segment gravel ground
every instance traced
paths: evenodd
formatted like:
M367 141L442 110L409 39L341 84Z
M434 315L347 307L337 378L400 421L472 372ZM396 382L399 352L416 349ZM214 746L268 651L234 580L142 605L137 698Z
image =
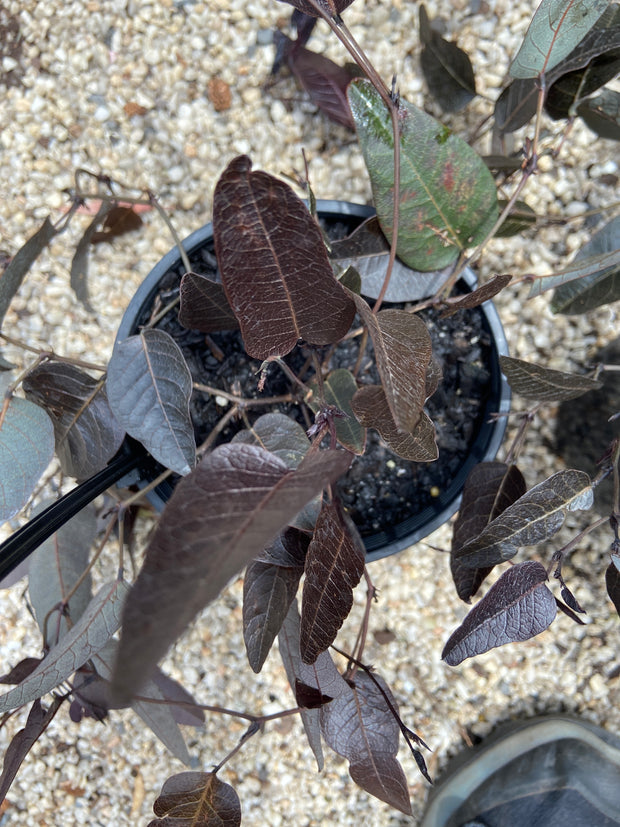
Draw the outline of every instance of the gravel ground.
M1 162L0 247L12 256L49 213L59 216L75 168L82 166L157 192L182 237L209 220L213 186L232 155L249 152L256 166L275 173L302 171L301 146L306 148L313 188L318 197L368 202L371 190L353 135L322 117L289 80L265 95L261 89L272 61L271 30L291 9L270 0L177 0L3 0L0 9L0 83ZM564 572L589 616L583 627L560 615L549 631L525 644L508 646L451 669L439 660L443 642L467 612L452 590L448 564L449 532L446 526L406 553L372 564L371 575L381 594L372 619L373 630L390 629L394 639L382 646L372 635L366 656L388 681L399 701L403 719L433 747L427 762L435 776L449 757L474 736L483 736L497 721L547 710L571 710L616 732L620 731L620 686L616 669L618 621L603 589L608 535L602 532L585 541ZM0 825L147 825L153 801L167 775L183 769L130 713L114 713L104 727L87 721L76 727L62 710L26 763L9 794ZM110 356L115 329L133 291L172 242L157 216L147 213L143 230L94 249L89 277L94 314L83 309L68 289L69 264L79 227L57 238L36 264L13 305L6 329L30 344L101 362ZM284 719L253 739L221 775L240 793L244 825L348 825L382 827L418 824L428 789L405 750L400 755L411 787L414 815L408 819L360 791L349 779L346 763L330 754L320 775L296 720ZM491 243L480 271L543 274L566 262L589 236L587 210L617 200L617 148L576 123L557 166L546 157L525 195L540 215L572 217L569 226L551 225L535 236ZM166 668L204 702L269 713L293 704L277 656L271 656L260 676L254 676L241 654L241 589L238 581L198 620L166 661ZM531 5L503 0L427 0L429 15L444 15L448 37L456 37L474 60L480 94L464 112L444 120L457 132L470 134L491 109L531 13ZM498 302L512 354L560 369L578 369L617 332L616 306L581 318L552 318L545 297L526 303L526 285L505 290ZM418 66L417 6L405 0L357 0L344 17L386 78L396 71L403 96L439 115L426 96ZM0 594L0 672L5 672L24 655L38 655L40 644L23 600L24 582ZM188 742L197 767L207 769L235 745L243 728L209 716L204 733L188 730ZM521 465L530 485L564 466L547 448L554 435L555 410L546 409L526 448ZM311 47L342 61L342 50L320 23ZM20 725L19 716L0 731L1 750ZM354 641L354 617L343 633L343 645ZM18 26L21 40L10 39L11 20ZM581 515L570 515L569 527L584 525ZM7 348L5 356L19 362L21 352ZM356 617L364 599L358 594Z

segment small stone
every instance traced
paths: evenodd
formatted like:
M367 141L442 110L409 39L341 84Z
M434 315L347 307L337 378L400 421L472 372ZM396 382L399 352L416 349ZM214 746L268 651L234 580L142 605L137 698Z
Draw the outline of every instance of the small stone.
M213 106L217 112L228 110L231 106L231 93L229 85L219 77L214 77L209 80L207 87L207 95Z
M141 116L147 113L147 109L134 101L130 101L125 104L123 108L125 113L128 116L126 117Z

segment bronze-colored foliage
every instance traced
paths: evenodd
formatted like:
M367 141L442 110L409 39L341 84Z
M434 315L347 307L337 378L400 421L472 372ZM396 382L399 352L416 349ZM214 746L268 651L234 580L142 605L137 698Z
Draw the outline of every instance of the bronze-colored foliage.
M338 501L334 500L331 504L324 503L318 518L314 534L306 556L301 618L300 648L302 660L310 665L330 646L343 622L350 612L353 601L353 590L362 577L365 559L364 546L351 520L347 517Z
M526 398L546 403L553 402L561 402L576 398L589 391L602 387L602 382L586 376L565 372L543 367L523 360L501 355L499 359L501 368L513 391Z
M333 274L319 228L303 203L287 184L262 171L251 172L251 160L246 156L239 156L230 163L218 182L214 193L213 220L215 249L226 294L240 325L246 351L251 357L263 360L288 354L300 339L318 345L335 343L344 336L351 326L355 311L353 304Z
M238 328L238 322L231 309L222 286L203 275L191 272L183 275L180 286L180 306L178 320L185 327L207 333L222 330L232 330Z
M164 784L160 794L154 803L153 810L157 818L151 821L148 827L238 827L241 823L241 808L238 796L233 788L219 779L215 773L193 772L183 772L168 778Z

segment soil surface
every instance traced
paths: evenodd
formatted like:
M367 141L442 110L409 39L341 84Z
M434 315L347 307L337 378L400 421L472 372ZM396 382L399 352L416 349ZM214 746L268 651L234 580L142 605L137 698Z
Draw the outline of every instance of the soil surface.
M462 466L479 431L489 390L491 346L482 311L477 308L441 320L438 310L428 309L419 312L431 335L434 357L442 367L443 379L424 409L436 425L439 458L436 462L418 463L403 460L388 449L377 432L368 428L365 454L355 459L338 487L343 502L364 538L391 528L420 513L449 488ZM235 331L222 331L210 335L186 329L179 324L175 308L156 325L170 334L182 349L195 382L212 386L246 399L297 393L285 373L274 365L270 367L262 393L258 389L260 363L246 356L240 334ZM228 409L222 399L194 391L190 405L197 445L203 442ZM240 430L269 410L278 410L294 418L307 429L315 417L297 392L300 404L280 404L272 408L258 407L245 410L246 419L233 420L224 428L215 444L227 442ZM353 366L358 354L357 340L350 340L337 346L331 355L326 347L321 354L328 369ZM312 379L311 353L307 347L297 346L284 360L306 383ZM219 279L212 245L189 255L194 272ZM162 280L156 306L163 307L177 296L182 270L180 264L178 269L169 271ZM379 380L369 340L358 379L362 383L376 384ZM344 236L352 227L340 223L328 229L331 238ZM138 321L145 325L151 313L150 307ZM468 288L457 286L456 292L464 292ZM386 303L384 307L403 307Z

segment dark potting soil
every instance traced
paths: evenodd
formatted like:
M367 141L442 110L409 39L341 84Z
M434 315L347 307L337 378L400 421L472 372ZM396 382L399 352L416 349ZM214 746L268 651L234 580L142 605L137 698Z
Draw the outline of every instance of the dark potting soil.
M425 410L436 425L439 460L429 463L416 463L401 459L386 447L377 432L368 428L365 454L355 458L349 470L337 485L341 498L363 537L384 531L423 511L442 493L446 491L464 463L481 425L490 383L491 342L480 309L463 311L442 320L433 308L419 312L431 335L434 357L442 367L443 377L436 392L427 402ZM194 381L214 387L247 399L285 395L295 391L285 373L277 365L270 365L263 391L258 391L260 363L247 357L239 332L225 331L206 335L180 327L176 309L167 314L156 326L171 335L182 349ZM218 397L195 391L189 404L197 443L201 444L226 412L230 403ZM313 415L306 405L289 404L246 409L245 414L250 425L269 410L278 410L293 417L307 429L312 423ZM182 269L167 272L161 283L154 310L166 305L177 296ZM202 249L189 257L194 272L217 278L217 265L212 247ZM354 364L358 348L356 340L349 340L336 348L329 365L331 369ZM370 340L358 380L363 383L378 383ZM310 350L299 345L284 360L297 374L309 361ZM242 418L231 422L222 431L215 445L227 442L247 424ZM331 237L341 237L351 230L343 225L329 228ZM150 307L138 321L139 326L147 323L152 312ZM312 378L313 370L309 365L303 378L306 383ZM384 307L403 306L384 303Z

